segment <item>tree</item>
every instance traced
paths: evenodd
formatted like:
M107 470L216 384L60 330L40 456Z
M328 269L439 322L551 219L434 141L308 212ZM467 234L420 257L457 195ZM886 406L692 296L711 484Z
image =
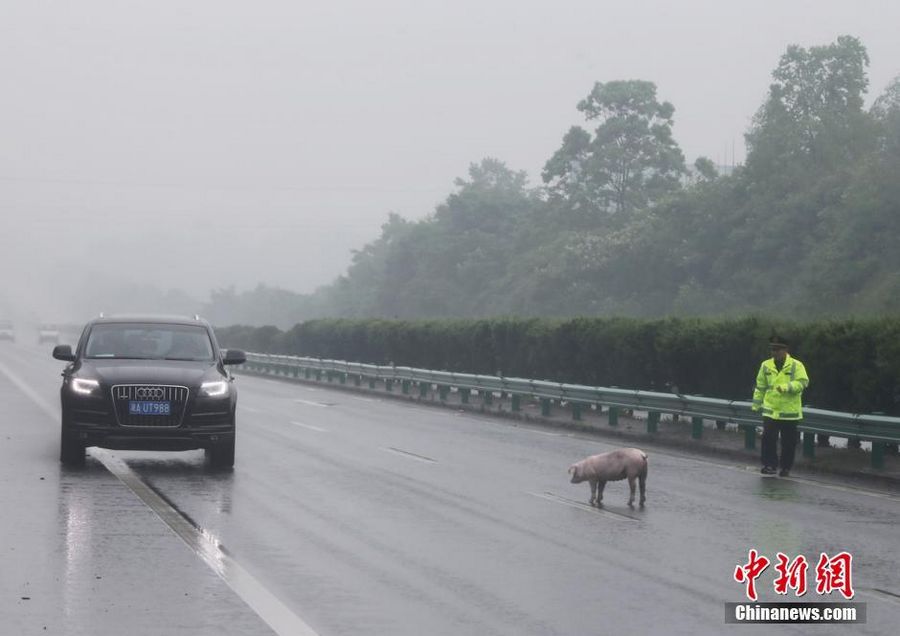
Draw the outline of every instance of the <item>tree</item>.
M646 207L680 187L680 179L686 172L683 154L672 136L674 107L670 103L657 101L656 84L646 81L631 80L596 83L592 92L576 106L589 122L598 122L593 135L576 125L564 137L562 146L545 165L542 178L553 194L568 201L570 209L577 210L584 206L596 211L621 218Z
M863 99L868 83L866 71L870 59L860 40L850 36L841 36L832 44L805 48L794 45L789 47L773 73L773 82L770 86L768 99L755 116L753 126L746 136L749 149L748 167L755 172L779 173L792 163L834 164L852 158L855 150L864 145L865 137L861 128L864 124Z
M694 170L697 176L697 181L710 181L715 179L718 175L718 171L714 163L707 157L698 157L694 163Z

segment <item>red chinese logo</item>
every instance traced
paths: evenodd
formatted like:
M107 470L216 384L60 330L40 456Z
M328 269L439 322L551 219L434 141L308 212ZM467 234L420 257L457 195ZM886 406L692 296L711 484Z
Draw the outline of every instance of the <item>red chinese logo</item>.
M784 554L780 552L777 555L778 563L774 566L779 575L774 584L775 592L782 595L787 594L787 589L794 589L796 596L801 597L807 592L807 575L808 563L803 555L798 556L792 561Z
M827 554L822 552L816 568L816 577L817 581L816 592L821 595L829 594L833 591L837 590L848 600L853 598L854 594L851 575L852 555L846 552L842 552L829 559Z
M750 549L748 555L748 563L743 566L736 566L734 573L734 580L741 583L746 583L746 593L748 598L752 601L756 601L758 597L756 592L755 581L768 566L770 563L769 559L764 556L759 556L756 550Z
M852 555L845 551L831 558L825 553L821 553L815 570L816 578L816 594L826 595L838 590L848 601L854 597L852 582ZM785 553L778 552L774 568L778 575L774 582L774 590L777 594L786 595L789 589L794 590L796 597L803 597L807 591L807 574L809 563L802 554L791 560ZM772 562L766 557L761 555L754 549L749 549L748 554L748 563L735 567L733 580L746 585L745 593L750 601L757 601L756 581Z

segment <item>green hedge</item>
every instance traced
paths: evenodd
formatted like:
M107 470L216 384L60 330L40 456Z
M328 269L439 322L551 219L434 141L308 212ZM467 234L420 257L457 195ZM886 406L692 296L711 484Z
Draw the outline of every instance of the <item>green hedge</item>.
M900 413L900 318L833 321L802 323L752 317L729 320L695 319L668 319L652 321L621 318L577 318L562 320L505 318L474 320L391 321L385 320L314 320L299 324L284 333L273 326L256 328L241 326L216 329L221 345L259 352L277 353L473 373L492 374L590 385L677 392L749 401L759 361L768 356L767 339L775 331L791 340L793 354L805 363L812 382L804 400L807 405L844 411Z

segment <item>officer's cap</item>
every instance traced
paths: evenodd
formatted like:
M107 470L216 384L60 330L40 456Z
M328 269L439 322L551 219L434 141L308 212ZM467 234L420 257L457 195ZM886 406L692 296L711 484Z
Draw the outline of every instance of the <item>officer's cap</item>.
M773 349L780 348L788 348L789 344L787 340L781 336L774 333L769 339L769 347Z

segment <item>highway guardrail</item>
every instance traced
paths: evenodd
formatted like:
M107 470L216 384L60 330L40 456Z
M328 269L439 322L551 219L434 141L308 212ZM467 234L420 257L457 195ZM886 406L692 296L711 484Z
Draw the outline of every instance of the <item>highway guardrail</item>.
M571 409L573 420L580 420L584 408L606 409L610 426L617 426L620 409L647 411L647 433L655 434L662 414L690 417L692 437L702 439L704 420L715 420L719 428L724 428L727 422L736 423L744 432L745 449L755 448L757 427L761 425L761 415L752 411L750 402L668 393L568 384L542 380L459 373L389 365L376 365L326 359L269 354L247 353L247 361L237 369L268 375L279 375L314 381L339 382L344 385L349 381L358 387L366 384L373 390L380 383L386 391L394 391L397 385L403 394L417 392L423 398L433 389L444 402L452 388L460 392L462 403L469 403L472 392L477 392L485 404L492 404L495 397L510 399L512 412L520 411L522 397L540 400L542 415L548 416L553 404L564 404ZM875 470L883 469L886 448L900 443L900 418L873 414L857 414L804 407L804 418L799 427L803 435L803 454L813 459L815 451L815 434L843 437L854 442L862 440L872 442L871 463Z

